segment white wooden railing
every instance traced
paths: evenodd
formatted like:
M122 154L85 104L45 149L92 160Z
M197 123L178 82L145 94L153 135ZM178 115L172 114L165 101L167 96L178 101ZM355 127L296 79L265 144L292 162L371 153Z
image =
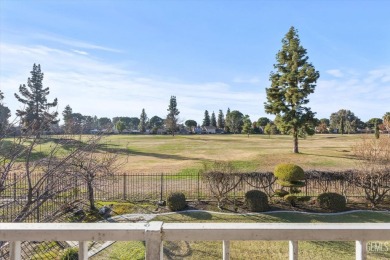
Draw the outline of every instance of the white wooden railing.
M21 259L21 241L79 241L79 259L88 259L87 241L119 241L142 240L146 242L146 250L145 259L150 260L162 259L163 251L163 241L223 241L223 254L222 259L229 259L229 241L236 240L246 240L289 241L289 260L298 259L298 241L356 241L356 259L367 259L366 241L390 241L390 223L357 223L353 224L341 223L166 223L154 221L149 223L19 223L0 223L0 241L9 241L11 260Z

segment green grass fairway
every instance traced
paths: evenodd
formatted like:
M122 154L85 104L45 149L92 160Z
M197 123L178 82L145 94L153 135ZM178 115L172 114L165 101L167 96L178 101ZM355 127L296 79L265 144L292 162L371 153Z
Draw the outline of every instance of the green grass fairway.
M246 135L203 135L167 136L118 135L107 137L104 141L108 150L129 155L125 168L125 172L146 173L162 172L167 173L192 172L202 168L202 163L218 160L231 161L240 171L259 171L272 170L278 163L287 162L295 163L306 169L327 169L338 170L354 168L355 162L351 150L354 145L362 140L363 135L317 135L299 140L300 154L292 154L292 136L277 136L253 135L248 138Z

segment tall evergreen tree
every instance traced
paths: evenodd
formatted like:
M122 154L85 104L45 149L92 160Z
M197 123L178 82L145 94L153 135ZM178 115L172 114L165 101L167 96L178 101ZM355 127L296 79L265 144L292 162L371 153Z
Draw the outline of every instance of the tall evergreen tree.
M217 127L216 117L214 112L213 110L211 117L211 126L216 127Z
M41 71L40 65L34 64L31 73L31 78L28 78L27 85L20 85L19 89L20 95L15 93L15 96L19 102L20 102L26 107L22 110L17 110L16 115L21 118L21 122L25 130L31 130L35 133L39 134L40 131L49 129L50 125L59 122L56 119L58 112L54 112L50 113L48 109L57 106L57 97L51 103L47 101L47 95L49 95L49 88L44 88L42 83L44 74Z
M165 122L167 128L171 133L173 137L178 126L177 125L178 117L177 117L180 113L178 109L177 110L177 105L176 96L171 96L169 106L167 110L168 112Z
M72 116L73 112L71 107L68 105L67 105L62 113L64 122L65 133L66 133L70 134L72 131Z
M147 119L148 121L147 115L144 108L143 107L140 117L140 121L138 127L138 128L141 133L145 133L147 125Z
M230 108L228 108L225 116L225 131L226 133L230 133L230 127L228 117L229 119L230 113Z
M210 118L208 110L205 110L204 114L204 118L203 121L202 126L210 126L211 121Z
M225 124L224 116L222 110L219 110L218 116L217 125L219 129L224 129L225 125Z
M266 88L267 100L264 104L266 113L271 114L279 115L284 127L293 137L294 146L293 150L294 154L299 152L298 143L298 137L307 134L314 134L313 128L314 120L314 114L309 107L304 106L309 103L308 95L314 92L316 82L319 77L319 72L315 70L314 66L308 61L307 51L300 45L300 41L297 30L292 26L288 32L282 40L282 48L278 53L276 57L277 62L274 66L275 71L270 74L271 87Z

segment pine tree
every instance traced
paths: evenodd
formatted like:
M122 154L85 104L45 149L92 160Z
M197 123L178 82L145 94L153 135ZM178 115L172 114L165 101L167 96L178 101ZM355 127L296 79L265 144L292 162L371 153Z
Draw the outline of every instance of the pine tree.
M62 113L63 117L64 123L65 132L69 134L72 133L72 116L73 112L71 107L68 105L67 105Z
M230 108L228 108L225 116L225 131L226 133L230 133L230 127L228 118L230 117Z
M31 130L34 134L38 134L43 130L48 130L51 124L54 124L58 122L56 119L58 112L49 113L49 108L57 106L57 98L55 98L53 102L49 103L47 100L47 95L49 95L49 88L43 88L42 82L44 74L41 71L40 65L34 64L31 73L31 78L28 77L27 86L24 84L19 87L20 96L15 93L15 96L19 102L21 102L25 106L24 110L17 110L16 115L21 118L21 122L25 130Z
M141 133L145 133L147 124L147 120L148 120L146 112L145 114L145 109L143 107L140 117L140 121L138 127L138 128Z
M216 127L217 127L216 117L214 112L213 110L211 117L211 126Z
M225 125L225 124L224 116L222 110L219 110L218 116L217 125L219 129L224 129Z
M310 108L305 106L309 102L308 95L314 92L316 82L319 77L319 72L315 70L314 66L308 61L307 51L300 45L300 41L297 30L292 26L288 32L282 40L282 48L278 53L276 57L277 62L274 66L275 71L270 74L271 87L266 88L267 100L264 104L266 113L271 114L279 115L284 128L293 136L294 147L293 152L298 154L298 136L315 132L310 130L313 128L315 112L314 114Z
M176 96L171 96L169 106L167 110L169 112L166 118L165 122L167 129L171 132L172 136L174 136L177 126L178 117L177 117L180 113L178 109L177 110L177 105Z
M203 121L202 126L210 126L211 121L210 118L208 110L205 110L204 114L204 118Z

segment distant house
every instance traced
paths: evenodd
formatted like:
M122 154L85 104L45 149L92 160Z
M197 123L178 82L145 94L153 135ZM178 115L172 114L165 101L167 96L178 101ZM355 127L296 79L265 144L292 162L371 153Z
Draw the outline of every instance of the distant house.
M204 125L203 130L206 134L215 134L216 132L216 127L212 126L205 126Z
M198 127L195 127L193 131L195 134L201 134L202 132L202 128Z

